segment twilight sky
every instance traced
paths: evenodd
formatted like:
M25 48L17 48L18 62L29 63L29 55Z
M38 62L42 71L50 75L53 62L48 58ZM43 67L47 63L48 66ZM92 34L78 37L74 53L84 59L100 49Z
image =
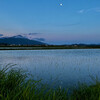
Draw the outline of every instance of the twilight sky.
M58 44L77 43L100 43L100 0L0 0L0 36L5 36L20 35L18 34L29 36L27 37L32 36L29 38L36 38L45 39L45 42L50 43Z

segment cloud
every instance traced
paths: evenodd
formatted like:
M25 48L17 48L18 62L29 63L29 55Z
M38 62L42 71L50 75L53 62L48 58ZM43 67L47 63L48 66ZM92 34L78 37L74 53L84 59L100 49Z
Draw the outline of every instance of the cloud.
M40 34L42 33L28 33L28 35L35 35Z
M98 8L94 10L97 12L100 12L100 8Z
M92 12L96 12L100 13L100 7L96 7L96 8L84 9L79 10L78 13L87 13Z
M43 34L41 33L37 33L39 32L35 33L27 33L21 34L21 36L25 37L23 38L28 38L28 39L33 40L36 39L34 40L44 41L46 40L38 35ZM20 36L20 34L18 35L19 36Z
M71 23L61 24L55 25L58 27L70 27L82 24L79 22L75 22L77 23Z
M70 24L66 24L65 26L75 26L81 24L79 23L74 23Z
M100 12L100 7L96 8L91 8L86 10L86 12Z
M21 35L15 35L12 37L17 38L27 38Z
M4 36L2 35L4 34L0 34L0 37Z
M45 38L33 38L40 41L45 41Z
M86 10L82 9L77 12L79 13L84 13L84 11Z

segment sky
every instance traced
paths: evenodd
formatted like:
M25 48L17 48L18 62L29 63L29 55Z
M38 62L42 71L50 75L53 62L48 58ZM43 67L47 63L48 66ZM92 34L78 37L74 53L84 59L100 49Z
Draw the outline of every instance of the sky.
M0 37L3 36L25 35L28 37L32 39L36 39L35 38L44 40L44 42L52 44L61 44L80 43L100 43L100 0L0 0Z

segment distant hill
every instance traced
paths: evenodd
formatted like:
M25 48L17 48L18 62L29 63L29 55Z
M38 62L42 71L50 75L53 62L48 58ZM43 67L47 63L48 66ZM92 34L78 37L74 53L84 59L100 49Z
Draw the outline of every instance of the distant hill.
M13 45L45 45L45 43L35 40L31 40L20 35L16 36L10 37L6 37L0 38L0 44L4 44Z

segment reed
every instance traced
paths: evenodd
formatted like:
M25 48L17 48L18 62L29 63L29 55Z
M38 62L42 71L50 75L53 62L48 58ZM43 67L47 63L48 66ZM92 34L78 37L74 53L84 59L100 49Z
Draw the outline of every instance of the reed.
M100 83L97 79L96 82L96 83L92 85L88 86L86 84L82 84L77 87L72 89L70 94L67 92L69 91L68 89L60 88L60 87L56 89L50 88L49 89L48 85L44 84L41 83L41 80L38 80L38 81L31 78L29 78L29 74L27 73L26 75L26 72L21 69L13 67L13 66L15 66L10 64L0 69L0 100L100 100Z

